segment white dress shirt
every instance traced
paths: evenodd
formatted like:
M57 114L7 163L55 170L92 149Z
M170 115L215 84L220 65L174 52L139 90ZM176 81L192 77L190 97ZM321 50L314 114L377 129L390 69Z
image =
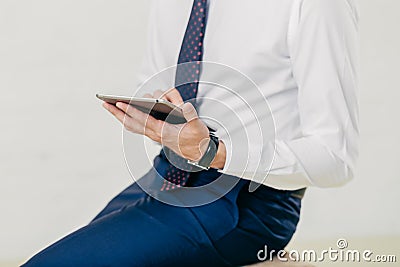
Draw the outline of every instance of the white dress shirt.
M213 119L204 121L217 130L217 134L226 145L227 155L225 167L221 172L256 181L278 189L295 189L307 186L328 187L340 186L352 178L358 153L357 142L359 132L358 127L358 10L355 0L210 0L204 43L203 61L221 64L244 75L240 78L232 72L216 69L206 74L218 84L231 86L228 90L212 84L200 84L197 95L199 116ZM163 70L176 64L193 2L189 0L153 0L150 17L148 45L138 83L143 84L148 78ZM172 75L163 88L152 88L165 90L174 83Z

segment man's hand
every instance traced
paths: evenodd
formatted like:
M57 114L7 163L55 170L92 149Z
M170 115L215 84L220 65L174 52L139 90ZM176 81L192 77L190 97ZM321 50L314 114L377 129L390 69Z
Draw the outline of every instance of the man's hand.
M182 98L178 90L174 88L165 92L158 90L152 95L146 94L142 97L164 99L182 108L184 116L187 121L185 124L170 124L155 118L138 110L130 105L120 102L114 106L104 102L103 106L117 118L124 126L129 131L135 133L144 135L157 142L166 146L180 156L190 160L197 161L202 157L210 141L209 136L209 131L206 125L199 119L196 111L191 103L184 103ZM215 160L210 167L219 168L223 168L225 161L225 147L221 141Z

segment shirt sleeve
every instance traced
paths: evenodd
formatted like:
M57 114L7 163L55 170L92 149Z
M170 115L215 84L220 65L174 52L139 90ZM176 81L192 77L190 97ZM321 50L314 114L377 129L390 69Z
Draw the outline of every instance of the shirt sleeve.
M293 75L298 87L298 108L302 133L299 138L292 140L276 140L274 145L270 144L265 145L264 150L275 149L275 158L271 167L264 167L253 170L249 170L240 174L241 178L256 180L266 177L264 184L297 188L311 185L319 187L335 187L345 184L353 177L355 164L358 154L358 102L357 98L358 86L358 37L358 15L355 0L299 0L294 8L294 24L289 33L289 49ZM238 159L227 150L228 157L226 166L221 172L233 175L239 174L230 171L229 166Z

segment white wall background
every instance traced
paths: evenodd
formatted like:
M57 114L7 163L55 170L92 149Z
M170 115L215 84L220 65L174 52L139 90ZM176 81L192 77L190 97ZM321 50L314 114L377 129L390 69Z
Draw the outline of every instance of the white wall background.
M0 184L0 261L24 259L51 242L87 223L106 203L111 197L132 182L123 160L120 125L104 112L94 96L99 90L123 94L130 93L135 84L134 75L138 68L145 42L148 0L58 0L0 0ZM399 209L400 165L399 86L400 38L398 29L400 2L396 0L364 0L360 2L362 21L361 25L362 33L361 140L361 154L356 179L343 189L310 189L304 201L303 215L296 238L302 240L359 236L400 236ZM144 173L146 159L138 156L137 165Z

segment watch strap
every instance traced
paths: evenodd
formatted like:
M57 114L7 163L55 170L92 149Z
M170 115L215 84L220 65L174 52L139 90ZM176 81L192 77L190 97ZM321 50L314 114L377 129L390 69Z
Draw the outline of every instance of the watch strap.
M196 166L204 170L208 170L217 153L219 145L219 140L217 136L212 132L210 130L210 136L209 134L210 140L208 146L204 154L198 162L195 162L188 160L188 163L192 165Z

